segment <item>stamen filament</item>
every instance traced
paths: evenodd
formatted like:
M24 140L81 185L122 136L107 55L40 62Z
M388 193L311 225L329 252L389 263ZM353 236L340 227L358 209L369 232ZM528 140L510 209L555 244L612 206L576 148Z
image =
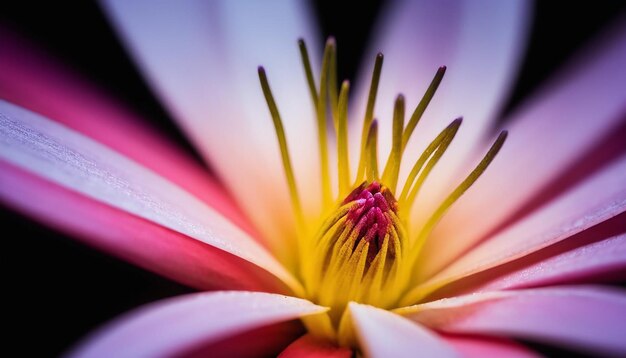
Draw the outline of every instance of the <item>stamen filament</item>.
M494 143L480 162L461 184L458 185L455 189L439 206L424 225L415 243L412 251L417 258L424 244L426 239L444 214L459 197L464 194L467 189L472 186L477 179L483 174L501 149L508 135L508 131L502 131Z
M314 78L311 65L309 58L308 51L304 40L299 38L298 44L305 72L310 94L312 101L312 103L317 104L318 102L318 96Z
M321 166L320 177L322 188L322 197L324 207L328 207L332 201L332 197L329 170L326 119L326 110L328 86L328 77L331 54L335 45L334 38L329 38L326 43L322 65L322 69L320 77L320 86L319 95L317 103L317 122L319 143L320 163Z
M338 96L337 87L338 83L337 70L337 46L333 46L331 49L329 69L328 78L328 89L330 102L333 116L333 120L336 131L338 124ZM335 43L334 37L332 39L333 43Z
M443 130L438 135L427 147L414 165L406 181L400 197L399 201L403 206L407 204L411 205L413 201L409 200L410 194L415 195L418 190L410 191L413 186L413 183L418 174L421 170L427 159L431 157L432 153L441 146L444 145L443 152L453 139L462 122L462 118L457 118ZM421 182L415 185L417 187L421 186ZM436 160L432 165L436 164Z
M272 119L275 129L280 149L282 161L285 172L291 200L295 213L297 224L299 228L304 228L304 218L301 204L297 188L294 174L291 162L287 143L281 118L268 82L265 70L262 66L258 67L258 72L261 85Z
M347 80L342 83L338 101L338 112L337 135L338 163L338 172L339 198L347 195L350 188L350 171L348 149L347 119L348 99L348 95L350 86Z
M378 123L375 119L371 123L366 142L366 147L367 157L365 166L367 179L369 182L378 181L378 170L377 147L377 143Z
M402 155L402 136L404 127L405 107L405 100L403 95L398 95L395 103L393 119L392 140L392 148L383 173L382 180L389 187L391 191L395 193L400 167Z
M429 159L427 164L415 183L415 184L404 202L407 207L411 207L422 185L434 167L438 162L449 146L454 138L463 119L458 118L449 125L446 129L447 134L442 139L431 158Z
M411 116L403 135L402 146L402 150L404 150L417 124L428 106L439 86L443 78L446 71L446 66L441 66L437 71L434 77L421 100Z
M377 94L382 67L384 57L382 53L378 53L376 57L370 87L362 131L361 144L361 152L356 179L357 184L362 178L365 172L366 152L366 144L368 135L373 118L374 107Z

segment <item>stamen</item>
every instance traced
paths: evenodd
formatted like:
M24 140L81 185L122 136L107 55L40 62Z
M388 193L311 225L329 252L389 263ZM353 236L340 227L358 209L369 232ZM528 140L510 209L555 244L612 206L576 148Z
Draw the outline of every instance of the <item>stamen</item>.
M378 169L377 146L378 123L375 119L371 123L366 142L366 147L367 157L365 166L366 172L366 176L368 181L373 181L378 180Z
M322 70L320 76L320 87L317 105L317 121L319 144L321 172L322 196L324 206L326 207L332 203L328 159L327 133L326 120L326 111L328 84L328 77L330 62L330 58L335 46L334 38L329 38L326 43L322 65Z
M444 200L427 221L423 227L414 245L413 250L414 255L417 257L427 238L430 234L434 227L445 213L458 198L483 174L498 153L502 147L508 135L508 131L502 131L496 140L481 161L462 183Z
M295 213L298 227L303 229L304 225L304 219L300 200L297 188L289 153L288 147L285 136L283 124L270 88L264 68L261 66L258 67L258 72L261 86L272 118L280 148L282 161L288 185L290 196Z
M338 99L337 86L338 82L337 75L337 46L332 46L330 56L330 61L328 77L328 85L329 97L333 116L333 120L336 130L338 125ZM335 39L331 37L333 43L335 43Z
M338 101L338 112L337 135L338 163L338 173L339 193L339 197L342 197L347 194L350 186L350 171L348 149L347 121L348 115L347 116L348 103L349 83L347 80L342 83Z
M382 67L384 57L382 53L378 53L376 57L372 76L364 120L361 141L361 152L358 169L357 171L356 182L359 182L363 177L365 171L366 153L366 147L367 139L373 117L373 114Z
M384 291L394 288L398 283L398 266L402 261L400 257L406 244L405 235L400 221L397 215L398 205L391 191L378 182L364 182L351 192L330 217L326 220L317 236L311 257L315 258L302 274L307 287L318 304L331 307L330 317L337 323L344 306L351 300L375 304L379 307L390 305L398 296L384 295Z
M446 70L446 66L441 66L437 71L434 77L421 100L416 108L413 113L407 125L403 135L402 148L404 150L416 126L429 104L437 90L445 74Z
M299 38L298 44L306 76L310 94L313 103L317 106L318 100L318 96L312 69L310 62L307 48L304 40Z
M398 95L395 103L393 120L392 141L392 148L383 173L382 180L388 186L392 192L395 192L399 173L402 155L402 135L404 127L405 107L404 95Z
M462 118L457 118L442 131L429 145L419 158L412 169L408 177L400 197L400 202L409 209L411 207L421 186L441 157L443 155L454 138L462 122ZM415 178L420 171L422 171L417 181L413 184ZM422 169L426 162L426 168Z

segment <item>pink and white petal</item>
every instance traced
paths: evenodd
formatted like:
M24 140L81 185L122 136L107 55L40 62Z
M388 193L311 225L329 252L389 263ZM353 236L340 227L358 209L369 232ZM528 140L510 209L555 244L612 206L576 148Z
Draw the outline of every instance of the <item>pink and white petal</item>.
M597 280L605 279L620 280L626 280L626 232L601 241L577 248L521 268L493 279L475 289L476 292L543 286L572 282L576 282L591 276ZM626 216L622 215L622 225Z
M292 321L282 322L257 328L214 342L210 342L177 355L178 357L193 358L203 358L207 357L216 358L222 357L226 358L233 357L276 357L287 347L293 342L303 335L305 331L303 324L298 320L290 320Z
M626 322L623 318L626 311L626 291L619 289L611 289L604 287L584 286L564 287L480 293L471 295L450 298L395 310L400 314L431 328L453 333L490 335L502 337L511 337L564 346L597 354L621 356L626 354L626 343L623 339L623 333L626 329Z
M0 159L35 175L90 198L145 219L241 258L259 266L278 277L295 290L300 290L299 283L265 249L245 233L201 201L165 179L114 151L55 122L4 101L0 101ZM35 199L24 196L23 201Z
M417 158L436 134L458 116L464 116L466 122L457 135L446 155L427 182L428 189L423 192L434 197L445 193L444 189L449 188L454 171L485 134L508 94L520 63L528 32L531 12L530 2L522 1L407 1L395 3L384 16L378 30L361 75L362 82L358 94L357 116L352 123L351 138L352 144L358 144L374 57L376 52L382 52L385 56L375 113L381 122L379 126L379 145L385 159L391 145L391 124L394 100L400 92L407 98L407 110L409 116L417 105L438 68L443 65L448 66L445 78L423 117L406 149L403 161L401 178L405 177ZM420 197L420 207L424 207L424 201L434 199Z
M120 209L111 206L56 184L21 168L0 160L0 202L15 210L55 229L63 232L86 244L109 253L119 258L191 287L202 290L222 289L263 291L267 292L286 293L291 292L280 279L256 265L227 252Z
M467 253L439 273L409 292L403 300L404 304L411 304L430 292L449 283L470 275L517 259L559 242L618 215L626 210L626 155L622 155L619 159L601 171L569 191L553 202L513 225Z
M358 341L361 348L368 357L413 357L417 356L434 357L457 357L458 355L452 347L434 333L423 326L410 321L398 315L385 310L352 302L349 306L350 313Z
M463 197L455 204L443 219L425 248L425 253L437 251L437 255L423 255L425 274L432 274L478 242L487 238L488 233L513 215L521 207L568 168L584 158L592 162L595 158L586 158L585 154L597 147L605 147L611 144L603 141L613 132L621 131L621 135L614 139L620 153L626 152L623 136L626 119L626 72L622 70L626 59L626 22L622 21L567 67L552 81L547 84L522 106L509 120L509 138L489 169ZM568 187L562 186L560 191Z
M164 1L110 1L102 1L103 6L149 83L204 157L211 163L244 210L270 242L275 252L285 259L293 243L286 239L294 222L278 146L271 120L258 80L257 65L265 66L282 116L301 194L307 207L318 198L316 166L316 142L314 114L299 56L297 39L303 36L314 50L318 43L304 3L285 0L269 2L243 1L221 1L217 2L195 1L176 2Z
M326 308L315 305L306 300L280 295L255 292L229 291L221 291L210 293L199 293L186 295L153 303L129 313L99 330L72 351L69 356L80 357L100 357L107 356L126 357L171 356L191 350L196 346L205 345L260 327L294 319L308 315L324 312Z
M519 343L512 340L492 337L453 335L447 334L440 337L449 344L463 357L471 358L492 357L524 358L539 357L541 356Z
M306 334L295 341L279 354L278 358L350 358L353 354L352 350L344 347L339 347L321 339L315 337L310 334Z
M26 41L0 27L0 98L8 101L55 120L107 146L136 161L173 182L211 206L248 232L252 232L251 225L220 184L208 174L206 169L196 163L172 143L145 123L141 118L123 108L123 106L89 83L80 79L76 74L52 60L48 55L29 46Z
M626 212L625 212L557 243L517 259L468 276L444 286L429 294L426 300L430 300L470 293L570 284L591 284L615 282L623 282L626 278L626 239L625 228Z

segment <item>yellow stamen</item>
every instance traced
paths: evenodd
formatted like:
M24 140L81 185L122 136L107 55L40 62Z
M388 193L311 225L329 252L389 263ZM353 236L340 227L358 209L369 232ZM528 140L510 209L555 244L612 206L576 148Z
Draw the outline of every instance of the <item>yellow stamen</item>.
M447 149L454 138L462 122L462 118L457 118L440 133L429 145L419 158L412 169L408 177L400 197L400 202L407 208L411 207L421 186L433 168ZM420 177L414 182L417 175L421 171ZM422 172L422 169L425 163L426 166Z
M431 216L422 228L412 250L416 258L417 257L427 238L441 218L451 206L468 188L472 186L477 179L483 174L498 153L505 141L508 135L508 131L502 131L494 143L480 162L461 184L458 185L455 189L440 205Z
M259 77L264 95L269 109L275 129L280 149L282 161L285 172L291 200L295 213L297 224L300 229L304 228L304 218L292 166L283 126L281 118L270 88L265 71L263 67L259 67L258 70Z
M298 44L304 69L311 98L313 104L317 105L318 101L318 96L314 78L310 62L307 48L304 40L299 38Z
M348 103L349 83L347 80L342 83L338 101L338 112L337 135L338 163L338 172L339 198L347 195L350 188L350 173L348 147L347 120L348 116L347 112L348 108Z
M416 126L429 104L437 90L444 76L446 70L446 66L441 66L437 71L434 77L421 100L416 108L413 113L407 125L403 135L402 148L405 148Z
M320 181L322 186L322 200L325 207L328 207L332 201L328 160L327 129L326 114L326 110L328 86L328 77L331 55L335 46L334 38L329 38L326 43L322 65L322 70L320 76L320 86L319 95L317 103L317 123L319 143L319 148L321 171Z
M333 120L336 131L338 124L338 99L337 86L338 82L337 71L337 46L332 46L331 48L329 69L328 78L328 89L330 102L333 116ZM333 43L335 43L334 37L332 38Z
M367 157L365 165L366 177L369 182L378 181L378 169L377 146L378 123L375 119L371 123L369 132L366 141L366 147Z
M398 95L395 103L393 119L392 142L392 148L387 163L383 172L382 181L389 187L392 192L395 192L399 173L402 155L402 135L404 127L405 107L405 103L404 96Z
M361 152L356 179L356 183L361 181L365 173L366 151L366 144L368 135L373 117L374 107L376 99L383 61L384 57L382 53L378 53L376 57L372 76L364 120L361 139Z

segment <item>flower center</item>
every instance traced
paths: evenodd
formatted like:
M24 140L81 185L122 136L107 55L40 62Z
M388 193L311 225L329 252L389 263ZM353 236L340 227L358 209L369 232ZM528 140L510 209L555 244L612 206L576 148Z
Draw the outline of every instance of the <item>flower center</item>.
M348 232L348 236L355 236L356 240L352 251L356 251L358 245L363 241L367 246L367 259L365 265L367 270L371 263L377 256L383 246L388 245L388 241L392 235L397 235L397 230L393 226L393 222L392 215L397 217L397 202L393 195L388 189L377 182L373 182L369 184L365 182L357 188L343 201L342 205L350 205L350 208L346 214L346 229L351 228ZM394 260L396 251L395 247L390 249L387 253L390 260Z
M409 213L425 180L443 155L454 138L462 122L461 118L455 119L437 135L416 160L406 178L399 178L403 155L411 136L443 78L446 67L439 68L421 100L405 125L405 96L398 95L395 102L392 125L392 146L382 172L378 169L378 122L374 117L374 108L383 60L382 53L376 57L363 123L357 171L351 175L347 131L349 82L344 80L338 90L337 84L335 40L331 38L326 43L318 87L315 81L304 40L298 41L311 98L315 106L319 142L320 180L323 209L312 217L303 213L281 118L263 68L259 66L259 77L276 131L296 222L300 266L297 273L303 281L305 298L330 308L327 318L310 317L303 320L311 333L337 340L343 345L349 345L341 331L344 326L345 308L351 300L387 309L396 307L400 300L406 301L405 292L419 267L417 260L422 246L437 223L448 209L483 173L499 151L507 136L506 131L502 132L477 166L426 219L425 224L418 227L411 226ZM337 139L337 196L333 197L328 158L327 121L328 115L332 120Z
M345 198L321 226L314 238L307 258L303 258L303 279L310 298L323 305L331 307L330 315L333 320L338 320L346 304L351 301L364 302L381 307L389 307L397 297L393 294L397 289L401 259L406 241L406 234L398 216L398 203L388 188L375 181L362 183Z

